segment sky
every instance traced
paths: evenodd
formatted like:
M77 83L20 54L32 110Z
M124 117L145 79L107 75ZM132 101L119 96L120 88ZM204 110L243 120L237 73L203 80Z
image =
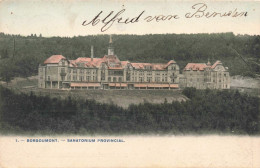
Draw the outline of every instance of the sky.
M185 16L188 12L191 15L204 5L199 1L162 1L158 0L154 1L125 1L121 0L99 1L84 0L78 1L67 0L61 1L21 0L0 0L0 31L9 34L21 34L19 35L41 34L46 37L57 36L70 36L104 34L158 34L173 33L180 34L184 33L188 34L193 33L208 33L231 32L238 34L260 35L260 1L227 1L229 2L221 1L220 2L208 1L203 3L208 7L204 10L204 14L208 11L211 15L213 12L222 13L231 11L243 12L247 12L247 17L231 17L233 16L222 17L218 16L209 18L204 17L198 18L186 18ZM138 22L125 24L116 22L107 30L102 33L101 29L104 25L101 21L95 26L90 25L84 26L81 24L87 19L86 23L90 22L101 10L102 12L98 19L103 20L111 11L115 12L106 20L108 20L124 9L125 11L118 17L122 17L122 20L129 18L129 20L138 16L144 11ZM178 19L174 19L162 21L155 21L148 22L144 19L149 16L154 17L162 15L166 16L171 15L177 15ZM191 7L196 4L195 9Z

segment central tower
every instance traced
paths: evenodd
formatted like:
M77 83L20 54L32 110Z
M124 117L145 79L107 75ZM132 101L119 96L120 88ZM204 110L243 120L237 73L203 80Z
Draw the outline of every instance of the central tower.
M113 43L112 40L112 35L110 35L110 37L108 49L108 55L114 55L114 48L112 44Z

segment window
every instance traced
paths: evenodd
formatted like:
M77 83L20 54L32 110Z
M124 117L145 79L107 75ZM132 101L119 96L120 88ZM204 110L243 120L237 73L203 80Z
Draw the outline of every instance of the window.
M122 77L119 77L118 80L120 82L122 82Z
M155 81L158 82L160 81L160 77L155 77Z
M114 71L110 70L108 73L109 75L114 76L122 76L123 75L123 71Z
M139 73L140 76L143 76L144 74L143 70L142 72L141 70Z
M126 80L129 81L130 81L130 72L127 72L126 75Z
M61 68L61 73L65 73L65 68Z
M106 71L102 70L101 75L101 80L105 80L105 72Z
M88 81L90 81L91 77L89 76L87 76L86 79Z
M117 82L117 78L115 77L113 77L113 82Z
M50 76L47 76L47 80L50 81Z
M84 80L84 76L80 76L80 81L83 81Z

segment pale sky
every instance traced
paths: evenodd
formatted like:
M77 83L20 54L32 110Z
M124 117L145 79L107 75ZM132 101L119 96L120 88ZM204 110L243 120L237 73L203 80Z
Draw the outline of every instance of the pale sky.
M233 32L236 34L260 34L260 2L247 2L243 1L223 2L216 2L212 1L204 2L207 6L206 12L212 13L214 12L223 13L236 10L238 12L248 12L246 17L221 17L217 16L213 18L185 18L185 14L189 13L193 14L201 5L196 5L196 9L192 9L193 5L200 1L184 1L180 2L163 0L165 1L111 1L68 1L38 1L40 0L28 1L14 0L6 1L0 0L0 32L11 34L29 35L33 33L38 35L41 33L44 37L57 36L74 36L81 35L104 34L139 34L184 33L206 33ZM138 23L121 24L115 23L106 32L101 32L101 28L104 23L99 23L94 27L90 25L86 26L82 26L83 21L91 21L100 11L104 12L99 16L102 21L113 9L114 13L109 17L111 18L122 9L125 9L125 12L121 14L122 20L129 18L137 17L143 11L145 11L139 19ZM148 22L143 19L149 16L157 16L159 15L178 15L178 19L173 19L166 21L162 21L156 22L155 20Z

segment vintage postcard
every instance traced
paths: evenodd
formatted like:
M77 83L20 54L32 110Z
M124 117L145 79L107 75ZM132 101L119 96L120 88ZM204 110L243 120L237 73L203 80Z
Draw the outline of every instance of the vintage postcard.
M0 167L6 168L17 167L31 168L106 167L160 167L203 168L207 167L218 168L260 168L260 109L260 1L165 1L161 0L147 1L81 0L77 1L63 0L59 1L51 0L0 0Z

